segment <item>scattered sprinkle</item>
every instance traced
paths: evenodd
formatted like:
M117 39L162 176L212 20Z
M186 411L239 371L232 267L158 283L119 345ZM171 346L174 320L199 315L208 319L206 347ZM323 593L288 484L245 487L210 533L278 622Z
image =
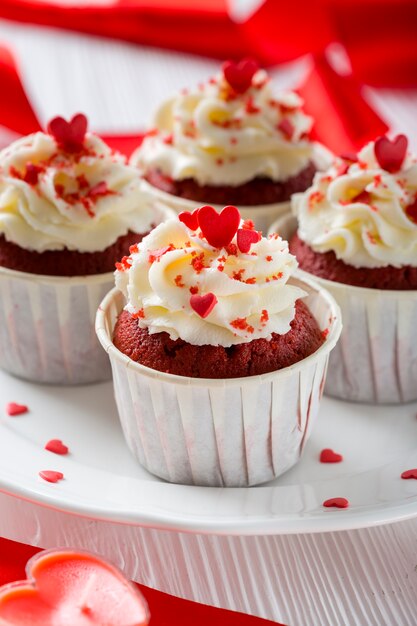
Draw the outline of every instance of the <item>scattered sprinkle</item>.
M27 413L30 409L25 405L20 404L13 402L11 402L6 405L6 411L7 415L12 416L14 416Z
M404 479L417 479L417 468L412 468L414 469L407 470L403 472L402 471L401 478Z
M62 440L56 439L50 439L45 445L45 449L56 454L62 455L66 455L69 451L68 447L64 444L63 444Z
M56 483L64 478L64 474L62 472L50 470L43 470L39 472L39 476L44 480L51 483Z
M321 463L338 463L342 461L343 461L343 456L340 454L335 452L331 449L326 448L321 451L319 459Z
M332 498L327 500L323 502L323 506L326 507L344 508L348 508L349 506L349 502L346 498L340 497L335 497L337 498Z

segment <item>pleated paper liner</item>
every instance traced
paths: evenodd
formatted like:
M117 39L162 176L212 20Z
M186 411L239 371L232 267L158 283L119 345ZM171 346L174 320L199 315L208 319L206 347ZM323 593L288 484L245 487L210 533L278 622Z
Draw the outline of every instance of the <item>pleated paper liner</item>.
M325 394L346 400L379 404L409 402L417 399L417 290L389 290L362 288L320 278L306 272L300 271L300 275L313 278L333 295L340 307L342 313L343 329L340 340L330 356L329 369L325 389ZM284 239L290 239L297 229L297 222L295 216L289 215L276 220L269 232L278 232Z
M194 485L219 486L248 486L266 482L285 472L299 460L316 418L323 389L329 353L338 339L341 329L340 312L332 297L313 281L294 278L293 282L307 291L306 303L317 320L320 328L329 330L326 341L315 353L290 367L263 375L231 379L201 379L166 374L134 362L115 348L112 342L113 329L117 318L124 305L123 295L114 288L104 299L97 314L96 327L98 336L111 361L117 407L127 444L137 459L148 471L170 482Z
M97 308L104 295L112 288L115 280L112 273L81 277L59 277L30 274L0 267L0 367L17 376L36 382L62 384L90 383L109 379L111 375L109 363L95 335L94 322Z

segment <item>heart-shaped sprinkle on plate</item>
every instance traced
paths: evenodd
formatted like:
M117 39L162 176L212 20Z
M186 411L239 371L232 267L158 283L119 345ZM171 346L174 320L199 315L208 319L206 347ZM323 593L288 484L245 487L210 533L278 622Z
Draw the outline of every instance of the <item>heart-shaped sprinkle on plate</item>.
M229 60L223 64L223 73L225 78L228 83L236 93L243 94L249 89L252 84L252 79L256 72L258 71L259 67L258 63L254 59L246 58L237 63Z
M399 135L392 140L385 136L379 137L375 142L374 146L375 156L381 168L391 173L394 173L400 170L407 152L408 140L405 135Z
M73 116L73 117L68 123L64 118L60 117L53 118L48 124L47 129L48 133L52 135L60 147L67 152L72 153L80 152L84 146L84 141L88 123L86 116L80 113Z
M326 507L344 508L348 508L349 504L349 502L346 498L340 497L335 497L337 498L332 498L327 500L323 502L323 506Z
M401 476L402 479L417 479L417 468L412 468L414 469L407 470L402 473Z
M340 454L335 452L331 449L323 449L320 454L320 462L323 463L338 463L342 461L343 461L343 456Z
M50 470L43 470L39 472L39 476L47 482L56 483L64 478L64 474L62 472Z
M63 455L69 454L68 453L69 449L68 448L61 440L57 439L50 439L45 445L45 449L56 454Z
M191 231L196 231L198 227L198 213L200 209L198 208L192 212L184 211L178 214L178 218L181 222L185 224Z
M28 407L25 405L20 404L13 402L11 402L6 405L6 411L7 415L12 416L14 416L26 413L29 411Z
M217 303L217 297L212 293L208 293L204 295L195 294L190 297L190 306L200 317L205 318L210 314L214 307Z
M214 208L210 206L203 206L198 211L198 222L203 235L207 240L209 244L216 248L222 248L227 246L232 240L236 233L240 223L240 214L238 210L235 206L227 206L218 214Z
M248 253L252 244L257 243L260 239L260 234L258 231L245 229L238 229L237 234L237 245L239 249L243 253Z

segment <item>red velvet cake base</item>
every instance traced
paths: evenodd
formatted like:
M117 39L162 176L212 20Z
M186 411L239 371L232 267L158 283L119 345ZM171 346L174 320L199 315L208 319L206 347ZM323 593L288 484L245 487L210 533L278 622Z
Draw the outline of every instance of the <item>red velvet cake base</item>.
M113 341L116 347L133 360L153 369L168 373L198 378L229 378L250 376L278 370L298 362L316 351L325 339L315 319L302 301L296 301L296 315L291 324L291 330L284 335L273 334L272 340L260 339L227 348L208 345L198 346L192 345L180 339L173 340L164 332L150 335L147 330L139 328L138 323L128 312L122 311L115 325Z
M150 170L145 177L151 185L170 194L200 203L207 204L251 206L269 204L288 201L293 193L304 191L311 185L316 169L312 162L307 167L299 173L285 181L277 182L265 177L258 177L253 180L239 186L229 186L221 185L217 186L207 185L201 186L192 178L176 181L165 176L158 170Z
M63 276L79 276L101 274L114 271L116 262L129 253L129 247L141 241L145 234L140 235L129 231L126 235L119 237L115 243L102 251L94 252L82 252L65 249L61 250L39 252L28 250L6 240L4 236L0 236L0 266L19 271L40 275Z
M322 253L316 252L295 234L289 243L290 252L295 255L299 263L299 268L321 278L354 286L376 289L393 290L417 290L417 268L408 266L397 268L391 266L380 268L357 268L347 264L337 258L333 251Z

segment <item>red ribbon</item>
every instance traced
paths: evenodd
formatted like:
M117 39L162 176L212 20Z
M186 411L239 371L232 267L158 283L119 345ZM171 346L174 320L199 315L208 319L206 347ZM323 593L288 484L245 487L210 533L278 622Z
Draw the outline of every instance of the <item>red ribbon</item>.
M337 41L342 43L349 54L354 74L359 81L370 85L403 87L417 85L417 3L413 0L328 0L286 2L267 0L244 24L236 24L228 15L227 0L207 0L203 3L192 0L103 0L103 4L69 6L49 0L0 0L0 16L24 22L43 24L105 36L114 37L143 44L179 50L219 58L256 56L263 65L274 65L297 58L307 53L322 54L330 43Z

